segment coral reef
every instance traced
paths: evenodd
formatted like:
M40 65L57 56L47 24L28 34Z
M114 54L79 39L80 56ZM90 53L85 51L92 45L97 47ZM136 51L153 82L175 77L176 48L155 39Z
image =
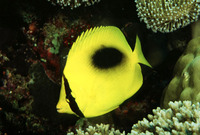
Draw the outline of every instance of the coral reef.
M162 106L166 108L168 107L168 103L169 101L184 100L189 100L195 103L196 102L200 102L200 91L199 86L200 88L199 80L199 76L200 76L199 72L200 68L199 70L200 56L199 58L200 51L199 47L200 41L200 37L193 39L188 43L188 44L187 48L183 54L179 59L176 64L174 70L174 77L166 88L163 94L163 98L161 102Z
M63 7L70 6L72 10L73 9L76 8L82 5L86 6L90 6L94 4L95 3L97 3L101 1L99 0L47 0L49 1L53 4L55 4L53 5L57 4Z
M63 19L62 16L58 16L58 18L54 18L48 22L44 24L45 25L41 28L37 25L39 25L37 21L32 21L30 24L29 23L27 28L24 28L24 33L27 37L29 39L28 43L37 57L34 61L39 60L42 64L48 76L52 81L57 82L60 71L59 62L59 58L57 54L59 53L60 45L62 43L63 39L63 35L66 34L66 29L64 21L64 17Z
M0 130L4 133L12 134L19 133L26 133L30 132L35 133L44 132L45 128L44 123L48 122L47 121L46 119L37 117L37 116L32 113L32 108L33 98L30 94L28 86L29 82L31 83L31 80L29 76L24 77L19 74L16 74L16 69L12 69L7 67L3 69L1 74L2 74L1 80L2 82L2 86L0 86L0 123L2 123ZM9 60L6 56L1 54L0 59L4 60L6 61L1 61L1 66L4 67L3 63L8 62L9 62Z
M61 128L63 131L62 126L60 126L54 122L50 121L47 116L42 116L35 113L34 105L36 101L36 99L31 91L30 86L33 85L36 87L34 82L38 81L34 79L37 77L35 74L30 74L26 73L26 67L22 61L18 60L18 57L7 56L9 53L4 50L0 50L0 107L0 134L48 134L48 132L57 134L57 132L62 133ZM15 50L10 49L13 56L17 56L21 54L21 49L26 54L23 47ZM40 62L35 61L31 61L29 57L25 55L24 59L26 63L32 62L36 64ZM48 98L51 88L55 91L54 87L47 87ZM48 84L53 83L47 77L44 79L49 80ZM43 77L39 81L45 78L41 74L39 75ZM42 91L41 85L38 90ZM52 104L52 108L56 111L54 106ZM23 71L23 76L20 69L24 70ZM15 64L19 64L19 68ZM40 96L42 92L38 92ZM2 51L7 52L2 54ZM48 104L51 105L50 103L48 100ZM31 52L26 55L30 55ZM12 53L15 51L17 53ZM42 70L44 68L41 66ZM47 75L44 73L45 77Z
M9 61L9 59L5 54L4 55L0 49L0 63L2 66L4 62Z
M184 102L179 101L171 102L170 100L169 105L170 109L161 109L159 106L158 108L153 110L153 115L148 114L149 121L145 118L141 121L140 121L136 124L133 125L130 135L136 135L141 134L139 135L147 134L151 135L170 134L182 134L180 135L189 134L198 134L200 133L199 124L200 107L200 103L192 104L192 102L190 101L182 101Z
M82 32L83 31L91 28L93 25L85 21L80 19L81 20L77 20L72 23L68 26L68 30L66 35L65 35L63 39L64 41L64 45L67 47L71 48L71 47L73 43L76 39Z
M133 124L145 117L147 114L151 113L152 108L159 106L161 94L163 89L169 81L169 77L171 74L174 63L180 55L180 53L173 52L177 55L172 55L166 52L168 43L173 40L165 35L167 34L154 33L146 29L143 24L137 22L137 14L133 0L115 0L111 1L105 0L100 2L100 0L57 0L38 0L28 1L20 0L18 1L1 1L0 33L0 65L0 134L66 134L66 131L74 132L70 134L77 134L76 129L80 134L96 132L106 134L107 131L112 134L124 134L130 132ZM95 126L91 126L86 130L82 126L82 129L77 129L76 122L78 118L68 114L58 114L56 108L57 101L59 97L60 83L61 73L67 58L67 54L73 43L79 34L92 26L112 25L123 29L125 26L124 32L128 41L130 41L130 45L134 48L135 42L135 37L136 33L141 33L139 34L142 44L142 48L147 55L154 54L153 59L162 58L161 62L157 63L150 78L146 75L144 69L144 84L140 91L118 108L106 116L98 117L88 120ZM177 30L172 36L174 41L177 41L180 35L184 39L190 39L189 26L184 35ZM160 46L159 53L165 55L165 57L161 57L154 50ZM126 26L132 23L132 29ZM113 126L100 124L98 123L105 123ZM94 5L86 8L83 6L88 6L94 4ZM150 75L152 71L146 70ZM65 3L70 3L65 7ZM176 46L178 42L173 42ZM80 8L74 8L80 6Z
M144 21L146 24L148 29L153 29L151 30L155 32L159 31L163 33L173 32L174 31L180 28L182 28L193 22L197 21L200 13L200 6L198 1L194 0L180 0L182 1L176 0L157 0L153 1L149 0L135 0L138 13L138 17L140 18L140 21Z
M158 106L157 109L153 109L153 115L149 114L148 117L149 121L145 118L132 126L132 129L130 133L127 133L127 135L143 135L147 134L150 135L171 134L199 134L200 132L199 125L200 117L199 119L200 111L200 103L192 104L192 102L190 101L177 101L173 102L169 102L169 107L171 108L166 109L162 109ZM94 135L99 134L108 135L112 134L119 135L125 135L125 131L121 132L120 131L115 129L107 124L98 124L94 126L88 126L88 127L84 129L78 128L74 132L70 131L68 131L67 135L75 135L73 134L82 135Z
M19 28L17 32L13 34L15 36L8 35L8 40L6 37L5 42L0 42L0 113L0 133L15 134L54 134L63 133L69 125L73 123L72 118L68 118L69 122L64 127L61 123L67 118L62 116L63 120L60 120L55 108L58 97L56 94L56 88L59 90L59 86L54 83L50 80L55 80L54 82L58 83L60 78L59 74L60 62L59 64L60 54L60 47L66 48L70 48L74 39L72 38L77 36L81 29L88 28L89 24L88 25L79 19L73 22L68 23L67 19L60 15L41 21L36 15L31 12L19 12L23 15L23 26ZM30 73L31 66L36 64L43 64L38 70L35 69ZM51 97L53 94L57 97L49 100L47 97ZM46 114L40 110L47 110ZM45 91L44 91L42 86L46 86ZM3 32L0 36L4 38ZM37 82L41 82L39 87ZM52 101L56 102L52 106ZM38 76L42 77L36 80ZM42 74L43 69L46 71ZM43 83L48 80L47 84ZM44 102L45 98L47 102ZM38 100L40 101L38 105ZM1 26L0 29L2 31Z
M33 20L29 25L28 23L28 27L24 28L24 33L27 37L29 40L28 42L34 53L36 54L37 58L42 64L48 77L54 82L59 83L60 81L60 76L59 78L60 72L60 53L61 48L65 47L66 48L70 48L73 43L77 37L82 31L90 28L91 26L90 24L83 20L79 19L72 22L69 22L68 18L64 15L63 14L59 14L55 17L49 18L49 22L45 22L42 26L44 27L39 27L39 22Z
M69 131L68 131L67 135L76 135L74 134L81 135L113 135L111 134L118 135L125 135L125 132L122 133L118 130L116 130L108 124L97 124L94 126L89 126L85 129L82 129L80 128L75 131L76 133Z

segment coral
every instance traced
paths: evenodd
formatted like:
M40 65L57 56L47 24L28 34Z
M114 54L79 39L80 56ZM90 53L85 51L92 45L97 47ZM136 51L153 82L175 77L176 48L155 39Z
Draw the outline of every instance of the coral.
M76 8L82 5L87 6L94 5L92 4L97 3L101 1L99 0L47 0L49 1L53 4L55 5L56 3L63 7L70 6L71 8L72 9Z
M35 9L29 7L26 12L26 10L21 10L20 13L24 22L28 24L31 24L34 20L38 20L38 18L36 14L35 14L33 10ZM27 4L26 7L28 7Z
M38 117L32 113L32 108L33 98L30 94L29 92L29 88L27 86L29 83L30 79L27 75L27 77L22 76L19 74L15 74L15 69L11 69L7 68L3 71L3 77L2 75L3 81L3 86L0 87L0 122L2 123L2 127L1 131L5 133L12 134L28 132L37 133L44 132L46 127L43 125L45 124L47 120L43 118Z
M134 124L131 131L132 132L127 135L142 135L147 134L151 135L170 134L178 135L200 134L200 128L199 130L200 120L199 116L200 114L200 103L192 104L192 102L190 101L182 101L184 102L179 101L171 102L170 100L169 105L170 109L161 109L159 106L158 108L153 110L153 115L148 114L149 121L145 118L141 121L140 121L136 124Z
M35 101L35 97L33 96L33 92L31 92L30 86L33 85L38 85L34 83L36 82L35 78L38 76L31 75L33 74L27 75L23 75L19 74L17 69L15 68L11 68L10 66L14 62L8 58L6 54L2 54L0 49L0 65L1 63L0 70L0 134L48 134L48 132L50 132L54 134L57 134L57 132L63 132L60 125L53 123L52 121L50 122L49 123L50 119L45 116L39 115L34 112L36 111L34 108ZM42 90L40 84L39 88L40 92ZM52 87L48 88L48 93ZM48 104L52 103L48 100ZM42 77L41 81L45 77ZM54 106L51 107L55 108ZM40 76L42 76L41 73ZM51 82L50 79L49 82ZM50 85L45 85L48 86Z
M141 120L144 116L145 118L147 114L151 113L152 108L154 108L158 106L158 102L160 101L157 101L157 105L156 106L156 102L153 98L153 96L150 98L148 97L150 94L148 96L146 95L143 100L136 99L138 97L134 97L134 99L131 99L127 101L121 105L116 109L112 112L112 116L114 123L115 127L121 127L119 128L126 130L124 131L129 131L131 128L133 123L135 123L139 120ZM143 92L144 94L144 91ZM135 102L134 100L135 99Z
M200 86L199 82L200 72L200 65L199 67L200 59L199 55L200 53L200 46L199 48L200 41L200 37L199 37L191 40L188 44L187 48L183 54L179 59L176 64L174 68L174 77L166 88L163 94L163 98L161 103L163 107L167 108L168 107L168 103L169 101L184 100L189 100L195 103L196 102L200 102Z
M116 130L113 128L109 126L111 125L107 124L97 124L94 126L89 126L85 129L81 129L81 128L76 129L76 133L69 131L68 131L67 135L76 135L74 134L81 135L113 135L111 134L116 135L125 135L125 132L122 133L118 130Z
M16 103L20 100L24 100L24 98L28 98L30 100L31 98L27 89L27 85L29 81L29 77L24 77L18 74L15 74L15 69L10 69L8 68L3 71L3 86L1 87L0 88L1 91L0 92L1 95L5 95L4 96L9 102L14 104L15 107L16 106L20 106L17 104L14 103Z
M143 113L147 111L145 110L149 107L148 106L149 101L147 99L139 102L128 101L128 103L126 105L118 107L118 108L114 110L114 113L119 116L124 116L128 114L128 113L132 113L131 114L135 112L141 112Z
M64 39L64 45L67 47L71 47L73 43L82 32L86 30L91 28L92 26L92 25L83 20L77 20L75 21L69 26L70 28L67 34L65 35L63 41Z
M197 21L200 13L200 6L198 1L194 0L153 0L155 1L148 0L135 0L138 14L138 16L140 19L140 21L144 21L146 24L148 29L153 29L151 30L155 32L159 31L163 33L166 33L174 31L180 28L182 28L193 22Z
M199 125L200 119L199 114L200 116L200 103L192 104L192 102L190 101L177 101L173 102L169 102L169 107L171 108L166 109L162 109L158 106L157 109L153 109L153 115L149 114L148 117L149 121L145 118L132 126L132 129L130 133L127 133L127 135L144 135L148 134L148 135L173 134L178 134L182 135L189 134L199 134L200 132ZM95 126L88 126L88 127L84 129L78 128L74 132L70 131L68 131L67 135L75 135L73 134L82 135L102 135L100 134L107 135L113 134L116 135L125 135L125 131L121 132L120 131L110 127L109 126L108 124L98 124Z
M24 34L27 36L29 45L32 49L35 54L36 54L37 58L42 64L48 77L54 82L58 83L60 80L60 50L64 48L70 48L73 43L78 36L82 31L90 28L90 24L87 23L87 22L80 19L74 20L76 21L69 22L69 20L65 15L61 14L57 14L57 16L51 18L50 17L48 21L41 25L41 24L38 23L40 22L34 21L27 25L29 26L25 28L24 29Z
M39 24L41 23L33 19L31 23L26 25L28 25L28 26L23 28L24 32L24 33L28 39L28 43L29 45L36 57L37 58L31 61L36 61L40 61L42 64L45 70L48 77L54 82L59 82L58 75L59 77L60 70L59 55L58 57L60 47L63 42L63 35L67 34L66 22L66 18L63 17L65 16L59 15L54 18L49 18L49 21L43 24ZM39 26L44 26L42 27Z
M10 60L9 59L5 54L4 55L0 49L0 63L1 65L5 62Z

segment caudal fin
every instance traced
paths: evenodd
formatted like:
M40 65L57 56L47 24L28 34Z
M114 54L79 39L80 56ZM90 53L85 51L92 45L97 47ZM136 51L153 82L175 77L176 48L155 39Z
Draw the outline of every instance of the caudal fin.
M131 56L139 62L137 63L140 63L146 65L150 67L152 67L148 62L144 56L142 51L140 39L139 41L139 38L137 34L136 37L135 48L133 52L133 56Z

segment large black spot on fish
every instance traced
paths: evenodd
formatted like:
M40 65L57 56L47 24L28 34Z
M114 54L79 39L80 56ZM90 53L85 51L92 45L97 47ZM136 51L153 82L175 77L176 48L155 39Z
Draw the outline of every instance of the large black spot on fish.
M111 47L109 48L110 47L106 47L102 48L98 50L93 54L92 58L92 62L95 67L102 69L106 69L114 67L120 64L121 63L124 56L123 53L116 49Z

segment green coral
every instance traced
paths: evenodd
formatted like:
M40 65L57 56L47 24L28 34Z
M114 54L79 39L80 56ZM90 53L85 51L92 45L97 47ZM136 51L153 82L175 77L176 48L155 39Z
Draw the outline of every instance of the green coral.
M44 44L47 47L45 48L50 48L50 52L54 54L58 54L59 53L59 49L61 44L59 44L63 42L63 36L67 34L68 30L67 29L67 23L66 19L63 15L59 14L58 17L52 19L52 22L46 23L44 25L43 29L43 33L45 37Z
M53 35L54 39L53 37L52 43L54 46L55 47L51 47L50 52L56 54L58 54L59 53L60 43L58 39L59 38L59 34L57 33Z
M200 37L198 38L192 39L188 44L187 48L183 54L179 59L176 64L174 70L174 77L166 88L163 94L162 106L166 108L168 107L168 103L169 101L184 100L189 100L195 103L196 102L200 102L200 82L199 84L200 76L200 46L199 48L200 41Z

